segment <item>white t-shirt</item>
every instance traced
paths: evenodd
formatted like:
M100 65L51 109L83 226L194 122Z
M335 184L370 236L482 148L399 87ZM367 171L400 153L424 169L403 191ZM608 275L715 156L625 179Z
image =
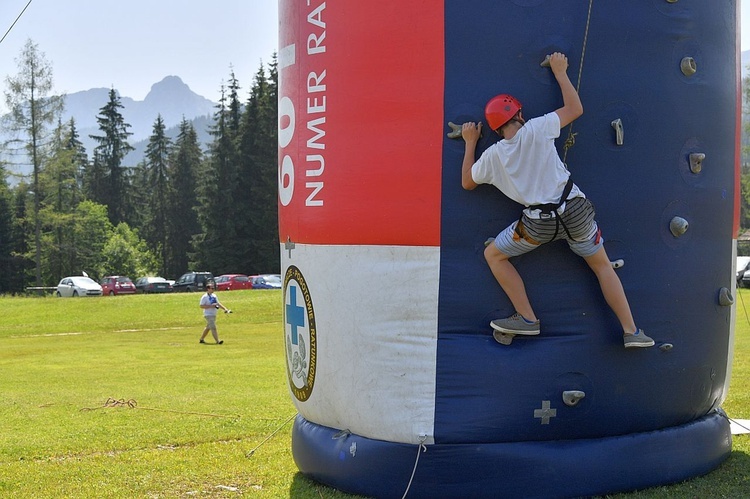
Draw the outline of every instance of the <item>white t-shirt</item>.
M525 123L511 139L503 139L489 147L474 164L471 171L474 182L478 184L492 184L511 199L527 207L538 204L558 203L570 174L558 154L554 142L560 135L560 123L558 113L552 112L543 116L532 119ZM567 199L585 195L574 184ZM538 210L524 210L532 218L538 218ZM564 205L559 211L564 211Z
M218 303L218 299L214 294L208 295L210 294L206 293L200 298L200 306L209 305L209 304L214 305ZM204 316L216 316L218 312L218 308L213 307L203 309Z

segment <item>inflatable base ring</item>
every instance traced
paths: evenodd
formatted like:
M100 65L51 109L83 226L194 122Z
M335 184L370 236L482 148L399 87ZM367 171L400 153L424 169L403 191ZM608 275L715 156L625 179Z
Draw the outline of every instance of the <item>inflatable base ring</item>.
M408 498L460 497L464 498L533 497L545 498L589 496L640 489L676 482L707 473L717 467L731 452L730 422L722 412L715 411L709 415L681 426L649 432L595 439L418 446L374 440L315 424L298 415L293 426L292 448L295 461L302 473L315 480L345 492L383 498L401 498L409 486Z

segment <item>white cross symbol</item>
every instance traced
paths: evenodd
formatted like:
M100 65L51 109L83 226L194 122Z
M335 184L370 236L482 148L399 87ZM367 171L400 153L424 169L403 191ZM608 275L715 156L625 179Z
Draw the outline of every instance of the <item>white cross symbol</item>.
M549 424L551 418L556 416L556 409L551 408L551 404L549 400L543 400L542 403L542 409L534 409L534 418L541 418L541 424L545 425Z

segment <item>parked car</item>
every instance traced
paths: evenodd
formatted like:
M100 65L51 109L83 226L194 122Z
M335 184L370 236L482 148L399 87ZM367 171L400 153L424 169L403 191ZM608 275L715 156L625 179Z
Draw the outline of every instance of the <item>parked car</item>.
M102 294L112 296L124 294L136 294L136 287L130 278L123 276L108 276L101 279L100 283L102 288Z
M102 286L90 278L83 276L72 276L61 279L56 288L56 297L102 296Z
M216 290L219 291L226 291L244 289L251 289L252 287L249 277L243 274L225 274L215 278Z
M213 274L209 272L189 272L182 275L173 285L173 290L175 291L188 292L201 291L205 289L205 285L209 282L214 282Z
M173 291L172 285L169 281L162 277L154 276L147 276L136 279L135 283L136 291L143 293L168 293Z
M253 289L282 289L282 282L280 274L264 274L262 275L258 275L250 276L251 281Z
M750 272L747 271L750 270L750 256L738 256L736 262L736 273L737 287L750 287ZM747 273L747 278L745 277Z

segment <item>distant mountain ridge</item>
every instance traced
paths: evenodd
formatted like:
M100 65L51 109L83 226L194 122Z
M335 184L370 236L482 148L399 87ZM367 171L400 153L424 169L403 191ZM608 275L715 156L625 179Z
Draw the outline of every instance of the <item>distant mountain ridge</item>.
M167 129L176 129L167 134L173 138L177 133L176 128L183 119L190 121L198 119L205 125L215 111L216 103L195 93L177 76L168 76L153 85L143 101L137 101L129 97L120 95L120 101L123 106L120 111L126 124L131 125L128 131L132 133L128 142L137 149L125 158L125 166L134 166L143 159L144 144L139 144L150 139L157 116L161 115ZM109 88L94 88L69 94L65 97L65 109L62 116L64 123L74 117L80 138L90 158L96 143L89 135L101 135L96 119L101 109L109 102ZM205 126L195 127L200 141L205 144L209 137Z
M168 76L153 85L143 101L137 101L129 97L120 95L121 113L131 135L127 142L136 149L124 157L123 166L134 167L145 158L145 151L157 117L161 115L165 125L167 136L174 140L179 132L179 125L184 118L193 123L199 142L204 150L211 140L209 130L217 104L206 98L195 93L177 76ZM102 135L96 119L100 111L109 101L109 88L93 88L88 90L75 92L65 96L65 108L61 117L64 124L74 117L80 141L82 141L90 160L93 156L93 151L97 144L89 135ZM10 176L8 180L12 186L19 180L15 174L27 177L31 172L30 161L10 155L6 158L0 154L0 160L7 159ZM0 129L0 142L8 139Z

